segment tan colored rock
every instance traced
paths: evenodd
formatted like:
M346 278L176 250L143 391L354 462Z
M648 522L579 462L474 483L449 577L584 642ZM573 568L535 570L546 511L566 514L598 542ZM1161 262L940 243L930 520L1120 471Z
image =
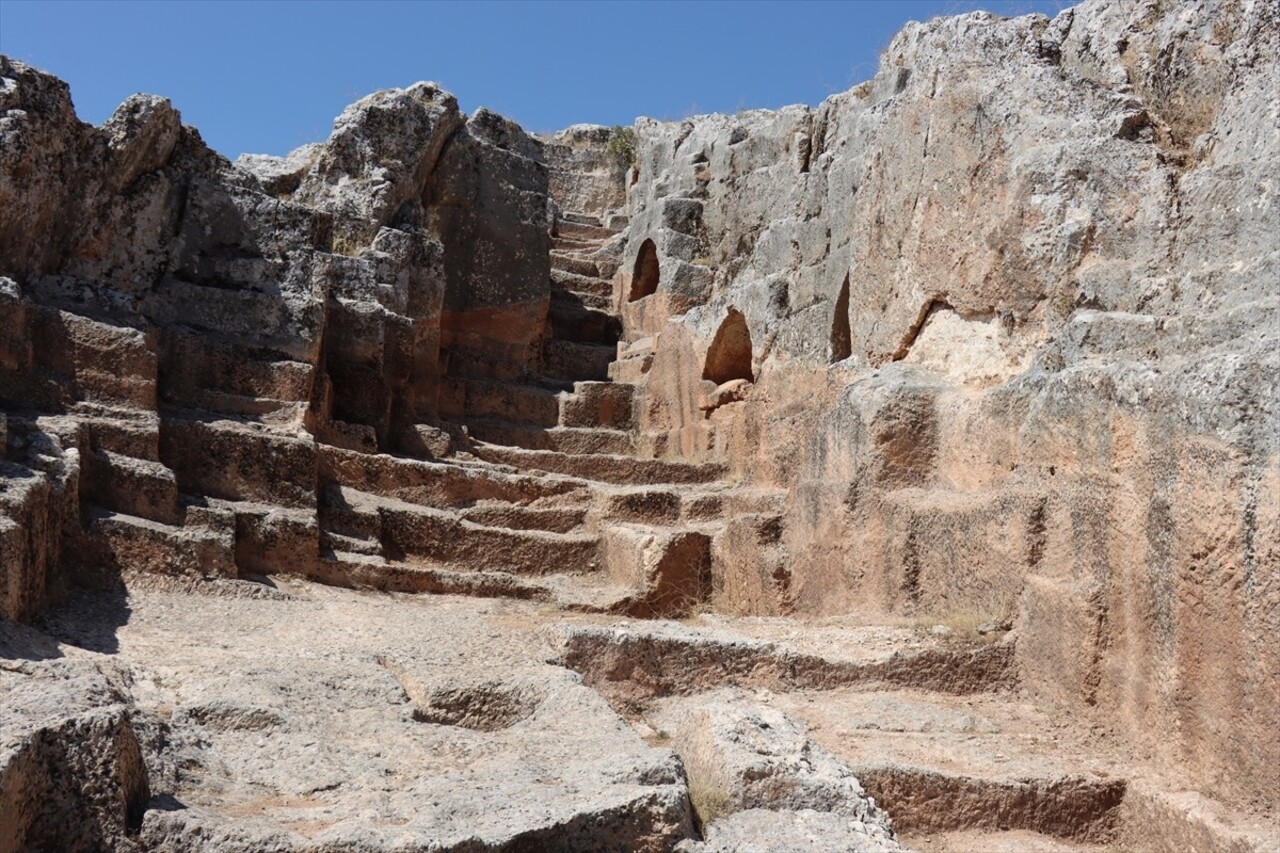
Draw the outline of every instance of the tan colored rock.
M783 529L789 601L800 613L886 612L983 622L1017 616L1020 662L1040 696L1122 729L1237 804L1270 802L1280 745L1256 709L1278 707L1270 558L1279 547L1269 511L1280 437L1275 381L1277 242L1275 99L1277 18L1273 6L1248 2L1191 2L1172 8L1127 2L1082 4L1055 18L970 15L906 27L890 46L874 79L818 106L637 124L640 175L627 194L631 217L617 291L626 340L653 339L648 370L632 373L643 448L669 458L723 458L743 480L791 491ZM753 391L742 401L713 406L702 380L723 381L725 322L736 311L744 321ZM744 585L739 600L775 613L778 597L764 593L776 543L732 548ZM692 288L682 265L699 266L711 280Z
M160 97L133 96L100 128L77 120L65 84L0 57L0 617L42 621L10 658L3 709L36 707L28 676L66 679L70 751L8 762L0 799L21 804L20 834L54 846L64 824L98 846L129 847L142 798L130 728L152 793L136 844L150 849L489 848L664 849L693 840L687 797L711 758L686 777L644 715L661 706L685 720L720 686L802 721L910 831L940 850L1116 844L1255 852L1275 847L1280 535L1280 341L1276 7L1256 0L1088 1L1053 18L978 13L908 25L886 49L875 78L818 106L638 123L635 168L614 158L607 129L577 126L547 141L484 109L469 118L433 83L373 94L342 113L329 139L288 155L224 161ZM826 815L830 763L794 761L766 744L766 777L792 792L706 828L711 848L865 847L866 829ZM33 810L25 797L59 773L77 779L79 795ZM93 657L110 695L79 676L81 660L30 663L54 655ZM356 590L330 594L287 575ZM408 593L457 594L425 606ZM686 625L629 621L678 614ZM74 586L72 608L49 611Z
M670 707L652 719L671 732L675 748L684 762L694 807L705 826L735 812L758 809L787 812L807 809L854 818L862 824L868 847L874 849L877 842L886 850L898 849L889 817L869 799L850 770L819 745L806 738L804 728L775 708L750 703L730 693Z
M765 853L783 849L800 853L874 853L904 849L891 842L886 843L867 834L863 823L854 818L812 810L791 811L767 809L750 809L737 812L709 825L705 842L686 842L676 849L685 853L710 853L714 851L726 853Z
M139 828L151 795L135 711L110 674L90 661L40 660L59 655L46 638L7 622L0 625L0 689L4 696L4 729L0 741L0 809L6 817L0 827L0 848L7 850L52 849L79 851L122 848Z
M613 130L599 125L579 124L564 129L542 141L548 166L551 196L562 210L594 215L599 217L621 209L625 203L625 179L630 164L623 163L615 153L608 149Z

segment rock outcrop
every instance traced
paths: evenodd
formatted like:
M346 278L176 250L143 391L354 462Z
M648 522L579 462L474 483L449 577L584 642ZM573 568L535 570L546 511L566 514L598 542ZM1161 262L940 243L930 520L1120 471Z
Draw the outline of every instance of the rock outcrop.
M635 123L635 163L619 130L579 124L545 140L484 109L469 117L434 83L378 92L344 110L328 139L282 156L220 157L163 97L135 95L99 128L78 121L65 83L3 56L0 63L0 714L0 848L161 850L902 849L920 838L948 850L1005 849L1013 842L1258 852L1276 844L1280 760L1280 101L1280 10L1270 0L1088 1L1055 17L973 14L908 25L886 49L875 78L818 106Z
M127 569L149 559L172 570L228 575L270 563L275 552L288 552L295 571L318 556L319 444L362 451L448 452L441 416L466 417L469 403L450 394L450 382L519 376L538 363L550 301L546 170L539 144L503 118L482 111L468 120L451 96L430 84L379 93L354 104L337 119L331 140L283 158L249 157L238 168L207 149L166 100L136 95L100 129L76 120L65 84L5 59L4 169L0 171L0 265L6 310L0 394L8 413L8 465L21 467L5 478L6 616L31 616L74 565ZM239 510L211 505L208 500L237 503Z
M747 539L712 572L734 605L756 612L834 613L868 611L1015 619L1023 678L1047 699L1108 722L1192 771L1200 783L1240 801L1267 800L1280 785L1275 708L1280 708L1280 660L1275 642L1280 558L1280 221L1276 206L1280 24L1274 3L1085 3L1052 19L972 15L909 26L888 46L875 79L818 106L637 124L639 176L627 193L631 223L615 294L625 318L624 340L644 349L648 365L638 391L641 446L664 458L722 459L750 482L789 489L780 542Z

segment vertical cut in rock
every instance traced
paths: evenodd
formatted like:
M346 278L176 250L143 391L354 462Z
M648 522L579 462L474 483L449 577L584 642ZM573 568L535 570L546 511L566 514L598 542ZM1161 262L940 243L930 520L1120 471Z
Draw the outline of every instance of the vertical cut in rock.
M921 306L916 319L904 334L898 347L890 357L892 361L899 361L906 358L919 335L934 313L943 309L952 309L951 305L943 299L936 297L930 297Z
M835 306L830 336L830 363L834 364L850 357L852 353L852 338L849 317L849 278L847 273L842 283Z
M657 292L660 276L659 265L656 247L652 239L646 239L641 246L634 267L629 295L629 301L636 301Z
M731 308L717 331L708 351L703 372L703 379L711 380L718 385L737 379L754 380L752 365L752 345L750 333L744 317L738 310Z

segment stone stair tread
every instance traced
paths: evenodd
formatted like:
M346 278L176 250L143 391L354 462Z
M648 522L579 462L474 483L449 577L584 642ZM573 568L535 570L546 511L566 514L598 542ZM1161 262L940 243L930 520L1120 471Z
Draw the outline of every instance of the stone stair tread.
M363 506L376 506L379 515L383 553L389 558L407 564L422 562L455 570L478 571L500 571L518 575L539 575L576 569L586 574L599 570L598 538L595 534L497 526L470 521L461 512L401 500L394 497L366 494L357 498Z
M322 571L329 575L328 582L346 586L390 592L455 595L489 598L506 598L553 602L562 610L585 613L612 613L632 598L634 591L624 586L589 576L557 573L533 577L498 571L457 571L441 565L390 561L378 556L334 550L322 556Z
M650 369L654 359L653 354L639 357L631 357L612 361L608 368L608 375L611 380L623 382L639 382Z
M561 649L564 664L580 672L600 690L648 694L649 699L700 693L723 687L767 689L773 692L824 691L859 685L883 689L887 684L959 695L1003 691L1013 684L1013 645L1004 641L957 648L907 627L858 625L848 622L799 622L789 617L717 617L706 615L684 622L656 621L608 626L566 625L552 629L551 641ZM603 681L622 658L637 663L628 685L613 685Z
M600 278L598 265L595 260L575 252L552 250L550 254L550 261L552 272L559 271L566 273L579 275L591 278Z
M323 557L321 570L329 575L327 582L349 587L371 589L388 592L439 594L543 600L550 597L541 584L530 579L499 571L457 571L439 565L388 560L368 555L336 551Z
M90 505L85 514L87 539L103 549L101 557L120 564L117 568L161 574L180 574L235 577L237 572L234 560L234 538L231 531L219 531L201 524L175 525L133 515L97 505Z
M590 276L570 271L552 268L550 279L552 287L567 291L592 294L611 299L613 286L611 280L598 276Z
M528 468L513 464L481 458L457 460L456 465L484 476L491 475L510 478L532 478L582 490L582 492L566 492L566 497L581 497L586 501L603 494L623 494L634 492L662 491L675 493L679 496L713 494L726 486L717 480L712 480L689 483L669 483L635 484L585 478L577 475ZM522 449L509 446L492 445L496 448ZM595 454L599 456L607 456L616 454Z
M560 219L563 221L599 227L603 227L603 222L599 216L576 211L562 211L559 215Z
M342 552L370 556L377 556L381 558L381 543L375 538L353 536L326 529L321 529L320 540L322 549L326 547L335 552Z
M560 298L590 310L612 314L612 298L608 293L584 291L573 289L562 289L552 286L552 299Z
M606 344L583 343L550 338L543 342L542 372L550 377L568 381L581 380L605 380L609 378L610 367L615 357L614 347Z
M627 383L600 381L576 381L573 386L573 391L564 395L560 400L559 425L565 427L631 429L634 424L634 385Z
M151 418L116 417L112 415L80 414L75 418L86 427L91 448L106 450L150 461L159 461L160 418L153 413Z
M595 584L585 584L570 578L557 578L551 583L547 584L548 591L558 607L566 611L585 613L610 614L621 612L635 599L637 591L629 586L612 582L606 582Z
M103 418L137 423L141 425L151 425L158 424L160 418L154 409L144 409L80 400L74 402L67 406L67 413L83 418Z
M571 251L588 254L598 251L607 241L595 239L584 239L576 237L554 236L551 240L552 249L558 251Z
M321 560L325 562L344 563L353 566L380 567L388 565L388 561L380 554L338 549L331 549L326 553L322 552Z
M561 508L584 505L590 500L590 483L556 474L522 472L517 468L475 460L452 460L447 463L431 463L383 455L372 459L370 466L346 466L340 470L330 465L329 475L338 479L325 491L320 513L325 516L376 516L386 500L437 509L442 512L455 512L480 504L499 502L512 505ZM370 528L362 523L355 525L364 535L370 535Z
M168 535L179 536L183 531L185 526L178 524L170 524L100 506L93 505L86 515L90 523L108 521L124 526L142 529Z
M466 509L453 509L425 505L404 500L391 496L368 493L361 493L358 498L362 506L379 510L389 509L411 514L451 519L461 523L466 530L485 530L521 534L550 542L557 541L570 541L581 542L594 540L594 535L578 533L562 533L535 529L511 528L479 523L465 518ZM344 489L344 494L350 494L356 490Z
M470 420L468 427L472 435L487 443L537 450L547 450L583 454L613 454L622 455L633 450L634 444L630 431L597 427L546 427L496 419Z
M1062 839L1027 830L964 830L931 835L919 841L916 837L899 835L899 839L911 849L926 849L931 853L971 853L976 850L985 853L1116 853L1117 846L1111 842L1093 843Z
M181 515L177 477L172 470L161 462L97 447L89 451L82 460L82 491L95 504L131 515L169 524L181 524Z
M861 690L845 688L815 696L777 695L770 704L805 724L809 736L850 767L870 795L893 816L897 830L908 834L964 830L1006 830L1031 831L1073 841L1102 842L1113 841L1133 766L1113 750L1045 714L1029 697L1007 694L951 696L914 690ZM919 795L924 789L932 792L927 803Z
M717 482L708 483L639 485L601 484L593 489L599 514L613 523L639 524L655 526L678 525L681 529L696 530L714 535L722 523L727 485Z
M518 530L536 530L554 533L568 533L579 532L584 523L587 512L587 507L529 507L498 501L489 501L460 511L459 515L465 520L484 526Z
M1239 839L1239 850L1266 849L1277 837L1255 822L1185 790L1183 780L1151 773L1141 760L1045 712L1030 696L999 694L947 695L908 689L868 691L846 688L815 695L781 694L771 697L771 704L807 725L809 736L850 766L871 794L883 789L877 799L892 814L896 811L889 787L895 777L926 780L930 787L962 802L962 796L985 797L991 809L1003 790L1020 808L1014 811L1030 823L1014 830L1050 832L1054 840L1083 846L1063 846L1063 850L1114 850L1115 846L1091 847L1109 831L1105 804L1132 814L1154 810L1187 825L1213 824L1213 835ZM957 831L948 850L986 849L1012 851L1056 848L1024 846L979 847L961 845L982 843L982 830ZM909 827L913 819L899 807L894 820ZM1027 792L1038 792L1039 804L1032 801Z
M587 224L561 219L556 225L556 236L583 239L593 239L606 241L616 236L619 232L602 226Z
M485 461L511 465L521 468L563 474L590 481L643 484L707 482L716 479L724 473L724 466L718 463L688 463L610 454L597 454L581 456L554 451L530 450L479 443L475 450L477 456Z
M915 690L879 690L872 692L847 688L823 693L820 697L778 696L777 701L788 713L808 724L812 736L852 767L891 766L914 767L943 775L995 779L1012 782L1036 778L1051 779L1071 776L1102 779L1124 774L1116 759L1099 753L1081 743L1067 744L1059 726L1030 701L1006 694L977 694L961 697Z

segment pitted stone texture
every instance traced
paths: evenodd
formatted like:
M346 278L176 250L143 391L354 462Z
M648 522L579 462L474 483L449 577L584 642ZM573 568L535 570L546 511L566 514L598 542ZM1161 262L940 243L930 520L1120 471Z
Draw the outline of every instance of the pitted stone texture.
M790 557L775 595L754 597L764 611L779 599L800 613L890 612L981 621L1017 618L1020 665L1029 685L1048 700L1118 726L1235 803L1274 809L1277 717L1280 656L1274 643L1280 590L1266 569L1280 552L1280 384L1280 211L1276 88L1280 80L1280 10L1253 0L1196 0L1179 4L1090 1L1050 18L971 14L908 25L890 44L873 79L818 106L637 123L640 173L627 198L632 217L616 287L628 341L653 338L651 363L634 377L640 446L661 457L725 460L739 478L791 490L779 540L733 556L741 566L770 565L780 544ZM746 321L752 388L738 400L705 383L723 381L715 341L735 313ZM657 249L658 291L635 302L621 302L643 270L646 246ZM690 287L690 266L706 273L706 286Z
M366 245L380 226L393 224L393 219L410 214L403 206L417 203L426 180L435 167L446 143L465 121L454 97L433 83L422 82L404 89L385 90L368 96L347 107L335 121L332 134L322 148L310 157L300 151L290 155L289 160L312 159L312 164L294 194L298 200L330 213L339 223L351 223L338 233L356 248Z
M608 149L613 131L610 127L577 123L543 140L544 154L549 167L551 196L561 210L601 216L620 209L625 205L625 179L630 165L620 161L617 155Z
M722 691L695 699L669 702L649 720L671 733L675 749L684 761L693 803L704 824L713 824L717 816L752 809L767 809L780 812L809 810L855 818L869 842L881 842L885 850L897 849L889 816L875 805L847 766L806 736L805 728L776 708L754 703L733 691Z
M812 810L787 811L756 808L740 811L714 822L707 827L704 842L683 842L676 848L679 853L773 853L784 850L796 853L893 853L906 849L894 841L881 838L867 831L867 825L856 818Z
M0 695L4 695L0 752L0 848L7 850L65 850L73 852L107 849L129 850L150 798L148 775L136 723L138 715L120 684L120 672L87 660L65 661L48 638L22 626L0 621Z
M533 633L539 605L489 602L443 596L414 599L369 596L299 583L281 585L287 594L213 596L213 591L251 592L256 585L226 581L198 593L136 589L112 611L91 595L77 595L68 607L53 611L44 625L61 643L44 642L52 654L97 658L109 650L115 666L128 673L127 686L116 699L130 715L155 714L165 719L165 740L142 745L148 767L177 769L151 773L151 797L131 819L144 849L179 851L343 848L489 850L552 846L566 850L665 851L692 834L681 764L669 750L649 748L601 698L567 671L541 663L545 650ZM6 684L6 714L40 698L39 685ZM6 784L5 798L22 792Z

